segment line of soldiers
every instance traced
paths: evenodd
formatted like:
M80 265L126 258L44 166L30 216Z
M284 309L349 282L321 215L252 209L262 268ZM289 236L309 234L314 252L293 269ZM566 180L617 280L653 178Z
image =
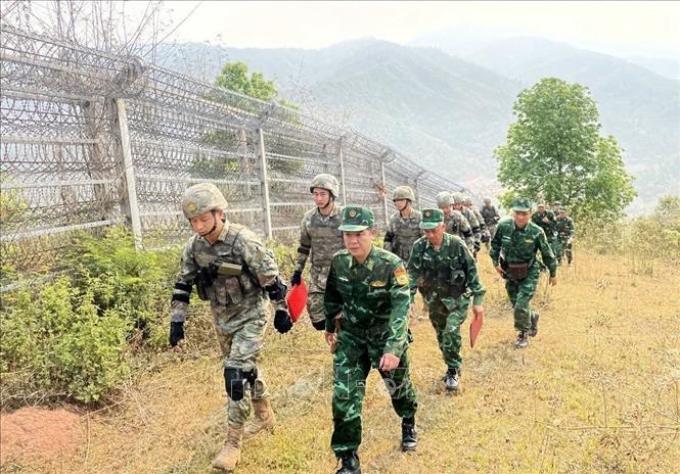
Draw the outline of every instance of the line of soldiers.
M362 439L361 414L366 379L371 368L377 368L391 396L393 408L402 421L401 450L415 451L418 441L416 425L417 395L409 376L409 316L418 291L423 297L446 367L443 382L448 393L459 391L462 361L460 328L465 320L471 303L474 317L482 320L485 289L477 271L476 256L483 242L488 244L493 265L506 282L506 289L513 306L518 336L514 346L520 349L527 346L527 336L537 335L538 314L528 304L534 295L540 271L546 265L550 272L550 284L555 284L556 262L544 230L530 221L530 201L521 198L513 203L513 219L502 220L488 197L481 211L476 211L470 199L444 191L437 196L438 208L414 210L414 191L404 185L394 190L393 199L397 211L390 219L382 249L373 243L377 233L372 210L358 206L341 207L334 202L340 191L336 177L320 173L309 186L315 206L302 218L297 262L290 284L300 284L307 261L311 263L307 308L312 326L321 332L334 353L333 430L331 446L342 466L335 474L356 474L361 472L357 451ZM228 424L227 440L212 466L230 472L239 463L242 440L273 428L275 420L267 387L258 364L271 300L275 310L274 328L283 334L293 327L285 300L287 288L279 276L274 256L250 230L226 220L227 203L220 191L212 184L198 184L187 189L181 206L195 233L184 248L178 279L172 297L170 345L180 352L190 295L195 285L199 298L210 301L223 358ZM254 419L246 424L252 407ZM534 257L541 252L542 264Z

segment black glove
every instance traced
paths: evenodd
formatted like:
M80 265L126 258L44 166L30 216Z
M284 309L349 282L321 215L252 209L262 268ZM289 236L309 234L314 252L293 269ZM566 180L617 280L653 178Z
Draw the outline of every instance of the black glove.
M295 286L300 284L302 280L302 272L300 271L295 271L292 276L291 279L291 286Z
M283 334L287 332L292 328L293 324L291 318L286 310L280 309L275 312L274 325L275 329L280 333Z
M169 340L171 347L176 347L180 340L184 339L184 335L183 322L171 322L170 329L170 333Z

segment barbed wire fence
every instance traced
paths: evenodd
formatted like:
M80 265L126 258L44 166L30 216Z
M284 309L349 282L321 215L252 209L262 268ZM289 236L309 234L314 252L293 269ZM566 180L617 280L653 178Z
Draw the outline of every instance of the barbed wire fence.
M224 90L142 61L137 57L111 54L3 24L0 49L1 69L1 238L3 272L26 274L52 269L59 254L69 248L74 233L85 231L98 235L114 224L129 225L138 247L164 246L182 243L191 231L179 210L184 189L197 182L213 182L227 196L229 219L251 227L263 236L287 243L296 238L303 213L312 207L308 184L320 172L333 174L341 182L340 202L358 204L372 208L382 229L392 211L391 192L398 185L410 185L416 192L418 207L433 206L435 195L442 190L470 191L427 170L408 157L353 130L316 120L304 112Z

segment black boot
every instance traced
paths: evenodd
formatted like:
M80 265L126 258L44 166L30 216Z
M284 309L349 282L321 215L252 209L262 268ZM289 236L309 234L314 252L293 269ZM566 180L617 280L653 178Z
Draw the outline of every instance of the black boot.
M539 313L534 311L533 310L531 317L531 328L527 335L531 337L535 337L538 333L538 329Z
M517 339L515 342L515 348L520 349L526 348L528 345L528 338L526 333L522 332L521 331L518 335Z
M456 368L449 368L445 376L445 382L446 390L452 392L458 391L460 386L459 382L460 370Z
M341 453L337 456L341 461L341 468L334 474L361 474L360 462L358 457L354 451L348 451Z
M414 416L410 418L402 418L402 433L401 450L404 452L415 451L418 443L417 438L417 433Z

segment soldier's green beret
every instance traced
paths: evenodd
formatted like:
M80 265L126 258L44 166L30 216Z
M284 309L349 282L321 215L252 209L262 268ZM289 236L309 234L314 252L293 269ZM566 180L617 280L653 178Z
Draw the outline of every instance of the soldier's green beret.
M373 213L370 209L351 205L344 208L341 221L339 228L340 231L355 232L359 232L368 229L374 228L374 217Z
M512 210L514 211L527 212L531 210L531 201L527 198L520 197L515 199L512 203Z
M438 225L444 221L444 216L443 212L439 209L424 209L422 212L422 217L421 221L419 225L420 229L424 229L427 230L436 228Z

